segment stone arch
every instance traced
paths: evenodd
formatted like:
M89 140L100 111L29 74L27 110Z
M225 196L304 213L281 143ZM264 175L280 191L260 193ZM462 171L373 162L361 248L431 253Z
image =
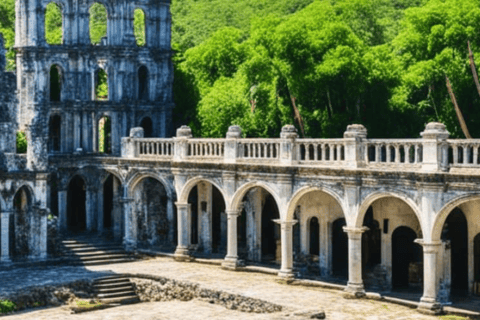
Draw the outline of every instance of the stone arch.
M340 196L333 191L323 187L318 187L306 186L296 191L294 195L291 198L288 204L287 209L287 213L286 220L292 220L298 203L303 196L311 192L319 191L324 193L330 196L337 201L341 208L345 216L344 204Z
M108 101L110 96L109 75L109 70L108 66L98 66L94 69L93 78L93 90L92 94L93 100L98 101ZM106 87L106 97L105 94L105 85Z
M49 71L49 100L53 102L59 102L62 100L62 96L63 78L64 70L61 64L57 63L55 63L50 66Z
M432 225L432 229L430 235L430 240L435 241L440 240L444 224L451 212L457 207L463 204L471 201L480 200L480 194L472 194L456 198L444 205L436 215L434 221Z
M236 191L233 196L231 201L230 206L227 206L227 210L236 211L240 210L243 198L249 190L258 187L265 189L266 191L270 193L279 207L280 213L280 218L282 218L282 212L280 206L281 202L276 191L273 188L266 184L258 181L248 182L244 184L239 188Z
M134 28L134 34L137 46L142 47L146 45L147 32L147 28L146 27L147 25L146 20L147 22L147 17L146 12L149 12L139 7L137 7L133 10ZM135 28L136 26L135 21L137 18L141 18L143 15L143 31Z
M414 201L407 196L403 194L390 192L376 192L367 196L362 202L354 219L354 226L358 228L362 227L365 215L369 207L376 201L380 199L390 197L398 199L402 201L410 207L414 213L420 225L421 230L423 235L425 235L424 229L423 222L420 210Z
M56 1L52 0L45 4L42 9L44 13L44 24L45 38L45 42L50 45L59 45L63 44L64 40L65 27L64 24L64 13L65 7L64 3L60 1ZM47 10L59 10L62 17L62 23L60 27L61 29L61 37L59 40L53 29L50 34L47 23L52 21L47 21ZM54 37L53 41L49 42L47 37ZM54 25L49 27L54 28Z
M111 6L109 2L104 0L96 0L88 3L89 27L89 33L90 41L92 45L96 45L101 44L101 40L105 37L108 37L109 29L109 18L111 15L112 10ZM96 9L99 10L97 5L101 6L104 8L106 15L106 20L105 33L100 39L94 38L93 39L92 30L92 26L94 26L94 22L92 22L93 15L92 11Z
M130 177L124 180L125 185L127 185L128 192L128 196L131 197L137 185L144 179L149 177L158 180L164 187L167 193L167 195L170 199L174 200L176 195L174 189L173 185L166 179L160 175L153 172L137 172Z
M182 203L186 203L188 202L188 198L191 191L197 184L203 181L211 184L217 188L220 192L225 202L226 208L229 208L229 199L226 195L221 185L220 185L212 179L207 178L202 176L198 176L188 180L181 189L180 193L178 197L178 202Z
M33 226L37 225L35 218L32 214L32 209L34 202L34 193L30 186L25 184L16 189L12 202L13 213L9 228L11 232L9 239L10 252L12 257L26 257L32 254L32 239L34 232L40 230L32 230Z
M153 137L153 122L150 116L144 116L141 120L139 124L139 126L143 128L144 130L144 137L147 138Z
M60 152L61 150L61 144L62 140L61 137L61 124L62 122L61 115L57 114L53 114L50 116L49 123L49 144L48 151L55 152Z

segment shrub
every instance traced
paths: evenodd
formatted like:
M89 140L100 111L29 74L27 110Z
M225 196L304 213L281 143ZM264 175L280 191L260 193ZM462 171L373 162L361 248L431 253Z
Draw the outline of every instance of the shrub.
M21 154L27 152L27 141L25 132L21 131L18 131L16 137L16 143L17 153Z
M16 307L15 303L9 300L0 300L0 313L8 313L13 311L17 308Z

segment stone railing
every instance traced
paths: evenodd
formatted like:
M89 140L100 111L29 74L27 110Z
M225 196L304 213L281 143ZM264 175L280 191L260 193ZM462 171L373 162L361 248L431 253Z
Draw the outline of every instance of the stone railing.
M345 139L298 139L295 146L296 156L296 160L300 163L342 163L345 159Z
M225 139L189 139L187 147L188 149L187 153L187 157L193 159L201 159L206 158L210 159L215 158L221 159L224 157Z
M173 139L147 138L138 138L133 140L135 152L136 157L143 158L172 158L174 154L174 143Z
M143 138L143 128L133 128L130 137L122 138L122 157L132 159L158 159L176 161L211 161L227 163L259 163L273 165L323 166L350 169L397 170L432 172L444 172L453 169L476 168L480 167L480 140L450 140L443 124L437 123L429 123L419 139L367 139L366 129L360 125L349 125L342 139L299 139L294 126L284 126L280 138L262 139L241 138L241 129L237 126L231 126L226 137L221 139L204 139L192 138L190 127L184 126L177 130L177 136L171 139Z
M403 165L418 165L422 163L423 157L423 150L422 139L395 140L377 139L369 139L365 141L365 160L367 164L374 164L378 165L385 164L394 165L392 164Z
M447 150L444 149L443 155L444 161L450 165L450 167L475 168L480 168L480 155L479 151L480 147L480 139L476 139L454 140L449 139L447 142Z

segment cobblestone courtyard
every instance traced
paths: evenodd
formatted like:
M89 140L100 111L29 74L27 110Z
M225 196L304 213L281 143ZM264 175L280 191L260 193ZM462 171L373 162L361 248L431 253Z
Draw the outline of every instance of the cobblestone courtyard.
M381 301L367 300L347 300L342 297L342 292L328 289L286 285L277 282L277 276L254 273L225 271L216 266L196 263L177 263L170 258L157 258L138 262L90 267L58 267L23 269L0 272L0 286L3 292L13 291L19 288L36 285L60 283L88 277L96 277L117 273L148 274L167 277L173 279L200 284L204 288L214 289L264 300L284 306L284 311L274 314L251 314L230 310L218 305L211 305L206 302L195 300L187 302L176 301L143 303L75 315L71 315L66 307L52 308L24 312L8 317L12 319L178 319L297 319L294 313L314 309L324 310L328 319L366 319L370 320L379 319L438 319L437 317L420 314L413 309Z

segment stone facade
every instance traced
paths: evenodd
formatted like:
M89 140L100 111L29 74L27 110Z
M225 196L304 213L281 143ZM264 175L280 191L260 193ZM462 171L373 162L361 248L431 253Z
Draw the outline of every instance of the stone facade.
M279 277L311 276L347 282L347 295L361 298L365 293L364 284L374 283L379 291L405 287L423 290L420 309L426 312L436 312L457 292L473 294L480 280L480 229L478 215L480 200L480 140L451 140L442 123L429 123L419 139L370 139L362 125L349 125L342 139L299 139L294 126L285 126L277 139L244 139L238 126L231 126L224 139L195 139L186 125L178 129L174 138L169 138L173 101L169 1L100 1L108 11L108 36L98 45L90 45L88 35L88 12L92 0L59 0L64 19L63 44L54 46L45 42L43 17L48 0L17 0L16 34L17 74L4 73L4 49L0 46L1 169L0 184L1 263L11 263L19 259L47 259L47 216L56 215L57 230L48 232L60 237L77 232L101 232L122 240L128 250L172 251L177 260L189 261L198 256L224 258L223 268L234 270L243 265L263 263L277 268ZM146 14L146 46L136 47L133 33L133 10L140 7ZM100 67L107 72L109 87L108 101L95 100L95 76ZM110 120L110 150L100 148L100 121L105 116ZM25 130L28 142L27 155L16 154L14 134ZM147 96L140 96L140 69L148 68ZM59 75L59 95L52 99L52 66Z

